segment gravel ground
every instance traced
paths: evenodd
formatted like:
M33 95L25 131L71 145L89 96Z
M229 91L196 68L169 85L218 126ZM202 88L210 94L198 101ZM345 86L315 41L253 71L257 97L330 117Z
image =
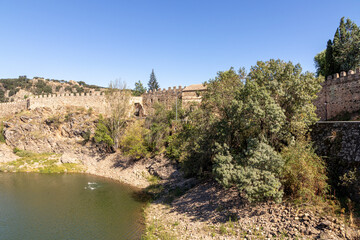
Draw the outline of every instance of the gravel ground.
M306 208L301 208L293 206L288 203L277 204L270 202L254 204L250 204L243 201L235 189L225 190L216 183L212 182L202 183L191 189L184 195L176 199L170 204L166 204L161 200L156 201L149 206L146 210L147 222L148 229L152 229L152 235L156 236L160 239L359 239L360 233L358 230L348 227L339 217L329 216L323 214L317 211L312 211Z

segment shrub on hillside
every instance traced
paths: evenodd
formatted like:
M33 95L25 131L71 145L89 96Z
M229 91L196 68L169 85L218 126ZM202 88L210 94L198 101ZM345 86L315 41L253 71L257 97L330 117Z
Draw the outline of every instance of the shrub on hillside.
M0 122L0 142L5 143L4 128L3 122Z
M20 89L18 88L14 89L11 89L9 92L8 96L10 97L14 95L18 92L19 92Z
M123 153L136 159L142 158L146 156L148 153L147 146L146 148L145 140L144 136L145 136L149 133L148 129L144 128L144 121L138 120L127 126L126 130L121 139L120 143L120 147Z
M166 106L162 104L156 104L154 107L154 112L148 116L145 122L145 127L151 131L145 137L147 146L150 151L154 153L164 152L169 143L169 136L176 133L176 125L180 125L175 122L176 118L176 109L175 105L170 109L166 109ZM178 108L177 110L178 120L183 119L184 113L181 107L181 102L178 102Z
M339 186L343 188L342 190L351 200L357 204L356 208L360 209L360 168L358 167L354 167L353 169L349 170L344 174L340 177L340 181Z
M88 143L86 142L90 141L91 137L91 131L92 130L88 129L82 133L81 136L83 137L84 141L84 143Z
M109 128L108 128L106 123L102 116L100 115L99 119L95 133L94 139L96 143L98 143L102 144L106 147L107 151L111 151L112 148L114 144L114 140L111 138L111 134Z
M4 92L1 88L0 90L0 102L7 102L7 98L5 96L5 90Z
M47 85L48 84L44 81L39 79L35 85L35 93L36 95L47 94L52 94L52 90L51 86Z
M316 201L319 196L323 196L327 192L328 188L326 173L325 163L314 151L311 144L307 141L299 140L293 144L284 148L281 153L281 155L285 161L283 173L283 179L284 191L289 196L307 201L315 200Z
M68 86L66 86L65 89L66 92L71 92L72 94L73 90L72 87Z
M226 187L230 187L235 184L240 191L244 193L246 198L251 202L271 199L279 202L282 198L281 183L280 181L281 171L284 162L280 155L267 144L263 142L259 142L255 139L251 139L249 142L249 150L245 155L233 157L230 153L227 145L222 146L217 143L215 151L213 171L216 180Z

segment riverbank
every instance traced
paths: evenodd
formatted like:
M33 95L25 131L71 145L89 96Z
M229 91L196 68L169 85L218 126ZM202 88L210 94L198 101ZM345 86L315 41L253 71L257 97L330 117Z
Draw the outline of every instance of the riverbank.
M269 202L254 204L250 204L244 201L239 195L236 189L233 189L225 191L219 184L212 182L204 182L191 189L181 196L170 203L165 203L162 199L155 201L146 209L147 231L147 239L358 239L359 235L359 231L349 226L344 215L338 215L334 214L333 206L325 206L321 209L315 209L305 205L301 205L296 206L286 201L280 204Z
M151 195L154 200L148 204L144 211L146 229L143 239L277 239L356 239L360 234L358 230L349 226L348 216L335 214L342 211L335 205L325 205L320 209L314 209L307 205L296 206L287 202L277 204L270 202L255 204L250 204L240 197L237 189L226 190L214 181L199 182L194 179L185 179L179 170L165 158L159 157L134 161L123 156L119 152L100 156L83 156L81 165L61 163L60 159L65 159L55 154L42 154L36 155L49 158L57 169L63 169L68 165L72 167L74 172L82 172L116 180L138 188ZM17 166L22 171L31 171L38 172L39 166L39 161L32 161L38 168L34 168L31 164L24 164L24 160L21 156L24 152L16 155L11 149L4 144L0 144L2 154L0 161L2 165L14 166L13 161L18 162ZM5 163L5 158L12 160ZM26 156L30 158L35 156Z

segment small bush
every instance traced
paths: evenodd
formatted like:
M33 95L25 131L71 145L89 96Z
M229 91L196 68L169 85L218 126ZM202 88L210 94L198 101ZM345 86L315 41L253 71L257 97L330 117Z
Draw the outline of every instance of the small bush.
M68 86L66 86L65 89L66 92L68 92L72 93L73 91L72 87Z
M316 196L322 196L327 191L328 187L325 165L322 159L317 155L309 142L300 140L288 147L284 148L281 154L285 162L283 176L283 182L286 195L289 195L294 198L298 198L302 200L316 200Z
M87 113L90 117L91 116L93 112L93 108L90 107L87 111Z
M48 126L52 126L56 128L57 129L59 128L61 124L60 117L58 116L55 116L51 117L45 120L45 122Z
M148 152L145 143L146 145L144 137L145 136L147 135L149 131L143 127L144 123L144 121L139 120L129 125L126 129L124 134L121 139L120 145L122 150L125 154L135 158L138 159L146 156Z
M357 206L360 210L360 169L359 169L355 167L353 169L349 170L339 178L340 182L340 184L339 184L342 188L342 192L344 192L344 195L349 196L351 200L358 204L357 205L356 208Z
M64 118L65 123L66 122L69 122L72 118L74 114L75 113L67 113Z
M279 154L270 146L265 143L254 140L249 142L249 149L245 156L232 156L227 145L222 146L217 143L215 153L213 171L216 180L224 186L229 187L235 185L240 191L244 193L246 198L251 202L262 201L272 199L278 202L281 201L283 193L281 189L280 175L283 164L283 160ZM241 163L241 165L234 166L237 163Z
M19 148L15 147L13 150L13 153L20 157L24 158L28 158L33 157L37 154L35 153L33 153L29 151L19 149Z
M97 125L97 128L95 132L95 137L94 135L95 142L105 144L107 148L108 152L112 148L114 144L114 140L111 138L111 134L102 116L100 115L99 121Z
M3 122L0 122L0 142L5 143L4 128Z
M91 137L91 132L89 128L88 130L82 133L82 137L83 137L85 143L89 141Z
M5 90L4 92L1 88L0 90L0 102L7 102L7 98L5 96Z
M15 95L20 89L18 88L14 89L12 89L9 91L9 95L8 96L10 97Z

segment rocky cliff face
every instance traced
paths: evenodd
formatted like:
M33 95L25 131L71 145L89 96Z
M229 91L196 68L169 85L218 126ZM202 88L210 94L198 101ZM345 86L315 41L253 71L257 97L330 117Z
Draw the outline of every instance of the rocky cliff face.
M148 178L150 175L155 175L162 179L173 178L177 169L165 159L161 158L149 159L144 159L137 161L133 161L119 152L110 154L104 151L102 146L92 141L87 141L94 135L99 116L98 114L86 111L82 108L65 108L53 110L49 108L37 108L31 111L22 112L7 119L3 120L4 128L4 136L7 144L0 144L0 164L14 161L20 158L13 153L13 149L20 150L24 150L33 153L54 153L57 157L58 161L54 165L69 164L77 164L82 165L87 173L98 175L118 180L131 185L143 188L149 186Z
M21 115L16 115L11 118L4 121L4 136L6 140L6 144L12 148L16 148L23 150L40 153L45 152L50 152L59 154L63 154L62 161L67 162L82 161L83 155L96 155L98 149L94 145L94 148L89 148L86 144L84 137L95 132L96 124L98 118L96 114L89 114L82 109L77 108L69 108L58 111L54 111L48 108L38 108L33 111L21 113Z

